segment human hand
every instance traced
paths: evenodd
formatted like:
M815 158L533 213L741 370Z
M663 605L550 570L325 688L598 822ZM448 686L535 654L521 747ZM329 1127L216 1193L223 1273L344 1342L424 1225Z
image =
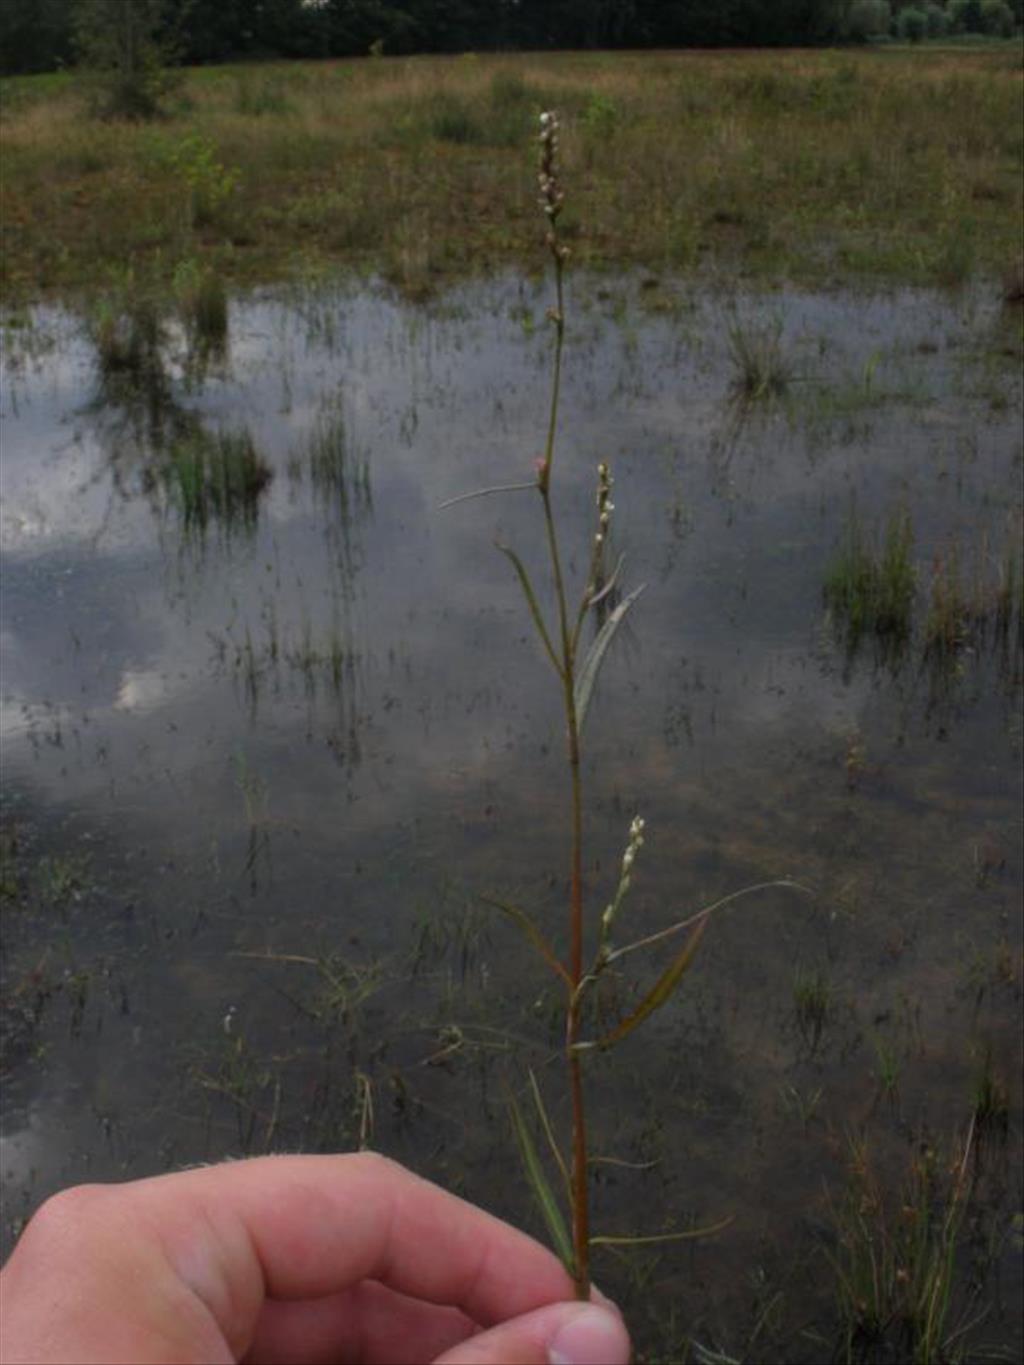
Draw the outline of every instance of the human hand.
M78 1186L50 1199L30 1221L1 1276L0 1359L6 1365L217 1365L240 1361L286 1365L350 1362L385 1365L625 1365L629 1358L628 1334L617 1311L605 1304L571 1302L572 1282L556 1258L528 1236L376 1154L334 1156L276 1156L202 1168L119 1185Z

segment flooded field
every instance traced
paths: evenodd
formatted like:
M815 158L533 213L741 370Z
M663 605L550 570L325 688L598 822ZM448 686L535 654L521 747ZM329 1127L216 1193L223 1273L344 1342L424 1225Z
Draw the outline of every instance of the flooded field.
M530 479L543 444L550 354L546 286L511 275L411 305L382 289L310 285L233 299L222 343L204 346L171 316L91 321L48 307L8 320L3 367L3 1248L46 1194L72 1181L132 1177L231 1154L376 1146L543 1236L519 1167L504 1094L534 1067L559 1120L561 1000L528 947L482 896L515 898L564 945L568 806L559 704L500 540L537 564L544 530L531 492L439 506L482 486ZM642 813L648 834L625 915L640 936L749 884L794 877L811 891L753 894L715 917L681 993L635 1038L588 1066L597 1232L658 1234L734 1219L707 1240L602 1251L594 1278L626 1308L643 1361L907 1359L908 1214L933 1254L955 1219L955 1289L940 1339L963 1359L1019 1359L1024 1200L1021 1175L1021 315L984 292L780 293L731 299L644 277L576 276L571 284L556 502L570 574L584 574L597 460L608 459L615 479L615 547L644 593L616 642L587 723L585 857L592 923L612 893L630 819ZM859 1287L873 1248L888 1251L877 1303ZM613 1020L631 1001L624 980L601 1003Z

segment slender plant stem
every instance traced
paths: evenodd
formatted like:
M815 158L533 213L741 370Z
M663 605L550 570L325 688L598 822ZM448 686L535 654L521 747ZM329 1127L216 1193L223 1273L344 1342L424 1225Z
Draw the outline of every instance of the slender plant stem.
M556 307L554 317L554 323L556 331L556 341L553 367L552 390L547 438L544 457L544 468L542 472L541 487L546 492L550 476L558 412L561 374L561 360L564 337L564 304L563 263L560 246L552 228L552 252L555 264L556 288Z
M579 987L583 969L582 834L582 795L579 734L574 693L576 632L570 632L566 594L550 494L550 478L559 404L564 326L563 258L556 239L552 244L555 265L557 300L553 321L556 330L550 415L544 458L538 482L544 509L545 523L558 611L562 661L562 676L571 789L570 953L566 1031L566 1051L572 1111L572 1153L570 1178L572 1210L573 1270L576 1298L587 1299L590 1294L589 1261L589 1201L586 1126L581 1057L575 1046L579 1039L580 1023Z
M579 1038L580 1012L580 993L578 989L582 974L582 801L578 736L574 704L570 711L570 728L569 741L573 807L571 899L572 941L570 969L573 985L568 1004L566 1039L572 1107L572 1209L575 1291L578 1298L589 1299L589 1201L586 1129L581 1057L575 1046Z

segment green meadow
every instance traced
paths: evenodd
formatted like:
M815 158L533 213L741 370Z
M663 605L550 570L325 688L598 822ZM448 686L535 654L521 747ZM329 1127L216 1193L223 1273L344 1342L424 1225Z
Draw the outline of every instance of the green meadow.
M564 229L578 263L825 284L867 279L955 285L979 271L1002 277L1018 269L1018 226L1022 209L1021 56L1018 42L962 48L419 57L194 69L184 72L161 121L143 125L90 121L72 76L11 77L2 90L4 284L17 296L90 285L126 265L169 281L182 259L210 261L231 282L278 280L326 264L380 273L414 293L455 274L536 259L538 229L531 134L538 111L553 106L562 114L566 160L577 174Z

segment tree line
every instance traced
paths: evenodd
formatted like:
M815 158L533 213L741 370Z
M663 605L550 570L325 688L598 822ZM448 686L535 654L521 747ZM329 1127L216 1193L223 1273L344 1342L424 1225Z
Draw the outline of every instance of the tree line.
M187 65L243 60L466 51L806 45L863 40L906 29L906 36L918 36L918 22L899 21L904 9L927 17L934 34L952 29L998 32L1021 22L1022 0L789 0L171 0L114 0L115 6L134 8L152 15L162 49ZM0 73L51 71L73 63L82 55L82 35L104 23L112 0L0 0Z

